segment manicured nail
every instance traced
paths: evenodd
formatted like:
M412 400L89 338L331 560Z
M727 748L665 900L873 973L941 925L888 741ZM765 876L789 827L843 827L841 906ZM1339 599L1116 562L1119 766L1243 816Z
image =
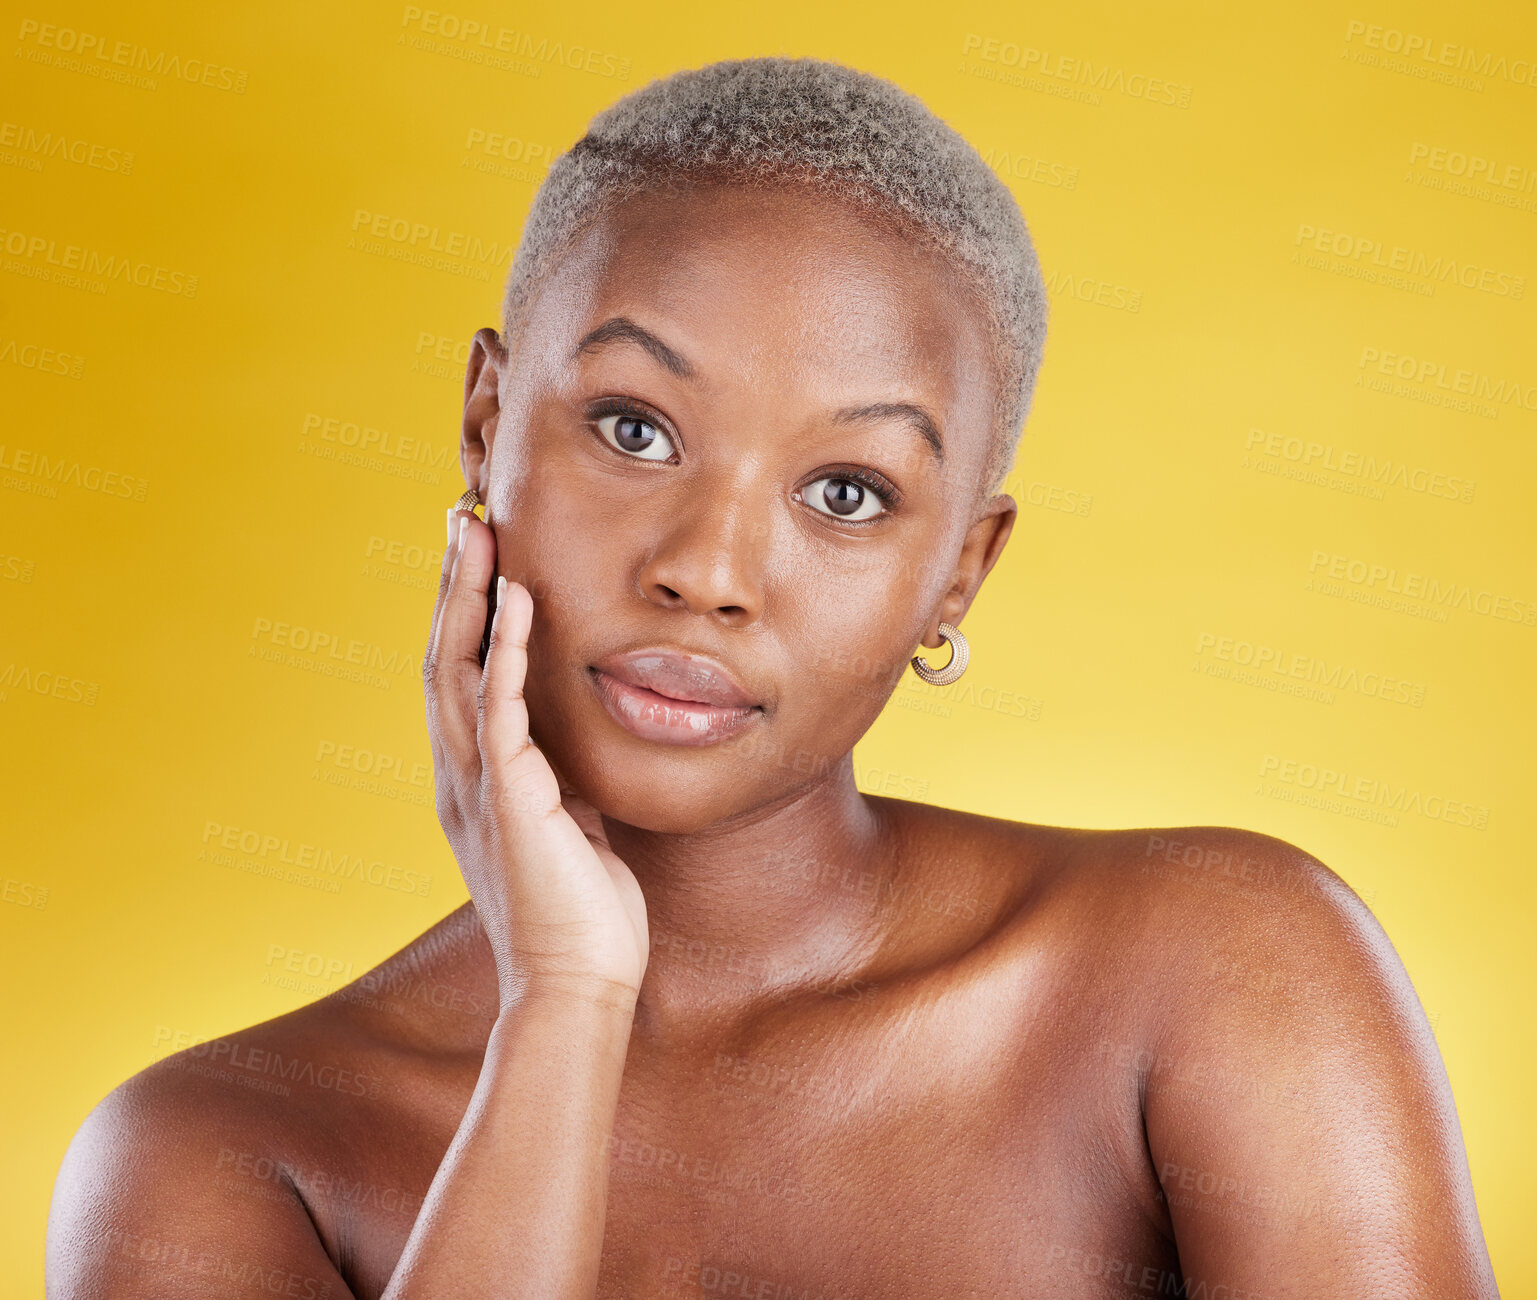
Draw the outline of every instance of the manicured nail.
M496 614L499 615L505 603L506 577L498 574L496 589Z
M461 514L459 518L456 546L456 553L462 552L467 532L469 516Z
M454 531L456 511L453 507L449 507L446 512L447 516L446 522L447 526L447 530L445 542L446 545L452 545L455 539Z

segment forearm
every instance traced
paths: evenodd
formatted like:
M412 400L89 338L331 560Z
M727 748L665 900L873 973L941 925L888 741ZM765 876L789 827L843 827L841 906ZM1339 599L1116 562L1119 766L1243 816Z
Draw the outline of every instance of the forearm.
M633 1019L634 997L615 990L598 995L527 995L502 1013L491 1035L476 1090L434 1180L383 1300L410 1300L451 1295L469 1300L523 1296L591 1298L595 1290L602 1242L608 1177L607 1152Z

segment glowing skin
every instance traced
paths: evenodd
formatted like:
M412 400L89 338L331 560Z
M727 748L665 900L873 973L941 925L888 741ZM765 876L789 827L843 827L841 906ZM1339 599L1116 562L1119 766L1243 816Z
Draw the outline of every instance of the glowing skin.
M120 1086L82 1126L59 1177L49 1235L50 1297L203 1297L219 1261L240 1261L246 1287L219 1272L220 1294L386 1297L1128 1297L1260 1297L1494 1297L1451 1093L1429 1028L1393 950L1365 908L1326 868L1279 840L1219 827L1099 832L1020 824L858 793L849 756L919 643L937 650L939 621L959 624L1009 538L1014 503L981 492L993 401L982 321L961 279L894 227L802 191L728 188L643 195L603 218L562 258L510 355L492 330L478 334L467 373L460 462L490 521L454 514L424 667L440 819L473 900L349 989L200 1052L295 1063L286 1097L174 1056ZM489 592L497 607L482 669Z
M941 602L958 619L1013 525L1012 501L978 502L994 391L963 376L986 376L989 352L983 326L951 268L830 204L809 219L804 196L710 189L686 198L642 198L587 234L544 287L516 359L503 360L483 335L463 463L489 503L500 571L530 588L538 610L530 650L529 705L534 734L556 765L613 820L650 831L688 832L764 805L806 783L783 754L815 755L824 771L837 764L871 723L918 642L937 648ZM603 654L656 644L712 656L732 668L764 713L729 765L708 749L659 752L646 743L604 736L584 673ZM616 403L648 415L646 458L618 449ZM680 210L711 213L697 240L676 239ZM643 328L670 351L664 362L615 322ZM872 681L853 680L837 666L875 661L885 670ZM926 432L885 406L921 406L935 427ZM827 490L863 498L847 515L828 509ZM633 781L638 769L669 796L661 806Z

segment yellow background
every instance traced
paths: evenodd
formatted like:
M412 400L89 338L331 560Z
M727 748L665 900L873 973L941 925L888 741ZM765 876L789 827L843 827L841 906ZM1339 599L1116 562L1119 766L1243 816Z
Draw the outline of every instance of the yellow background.
M1532 299L1444 281L1371 282L1297 237L1305 227L1515 278L1537 274L1537 86L1516 81L1537 49L1530 5L1170 6L865 5L454 4L459 36L401 4L8 8L1 36L0 379L5 470L0 495L0 697L7 1175L0 1190L0 1276L16 1295L39 1294L47 1198L63 1147L86 1112L116 1082L175 1047L281 1013L368 969L465 897L432 810L417 665L451 500L464 342L495 318L504 268L542 169L602 106L658 75L726 56L808 53L855 64L911 89L1007 172L1055 285L1046 363L1015 474L1022 518L1009 550L967 623L974 667L946 693L905 688L855 755L865 785L1016 819L1087 825L1239 824L1290 839L1340 871L1384 921L1431 1015L1456 1092L1487 1238L1505 1295L1537 1294L1534 1194L1531 683L1537 626L1462 607L1416 611L1364 603L1351 561L1532 605L1537 388ZM426 897L354 878L331 891L254 872L282 853L208 855L209 824L431 874ZM1242 642L1413 685L1419 707L1345 687L1314 699L1236 675ZM1335 471L1298 479L1289 437L1475 486L1469 501ZM1522 396L1457 410L1377 370L1386 355L1480 376ZM400 258L407 241L358 242L359 211L499 248L442 268ZM1306 766L1279 780L1286 761L1381 782L1419 806L1373 822L1369 799L1309 805ZM1492 71L1448 83L1405 70L1383 49L1409 37L1458 45ZM43 44L46 23L161 67L149 85L93 75L117 65ZM70 245L134 268L104 290L51 279ZM1438 148L1497 160L1496 184L1461 193ZM288 660L278 625L334 637L340 653ZM492 62L465 21L533 43ZM389 436L363 464L347 459L347 424ZM1483 829L1425 815L1447 799L1486 811ZM1308 587L1321 552L1347 568L1338 588ZM1149 99L1146 77L1172 85L1188 106ZM339 676L354 641L372 676ZM1110 71L1101 90L1074 79L1086 62Z

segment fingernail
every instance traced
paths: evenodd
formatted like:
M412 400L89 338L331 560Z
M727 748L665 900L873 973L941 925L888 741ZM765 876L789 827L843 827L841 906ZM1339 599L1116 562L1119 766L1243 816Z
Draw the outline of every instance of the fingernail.
M447 532L445 542L446 545L452 545L455 539L454 528L454 522L457 511L452 507L448 507L446 514Z
M505 576L499 575L497 579L496 592L496 611L498 615L504 606L505 598L506 581Z
M463 547L467 531L469 519L467 515L461 514L459 518L459 522L457 534L456 552L462 552Z

